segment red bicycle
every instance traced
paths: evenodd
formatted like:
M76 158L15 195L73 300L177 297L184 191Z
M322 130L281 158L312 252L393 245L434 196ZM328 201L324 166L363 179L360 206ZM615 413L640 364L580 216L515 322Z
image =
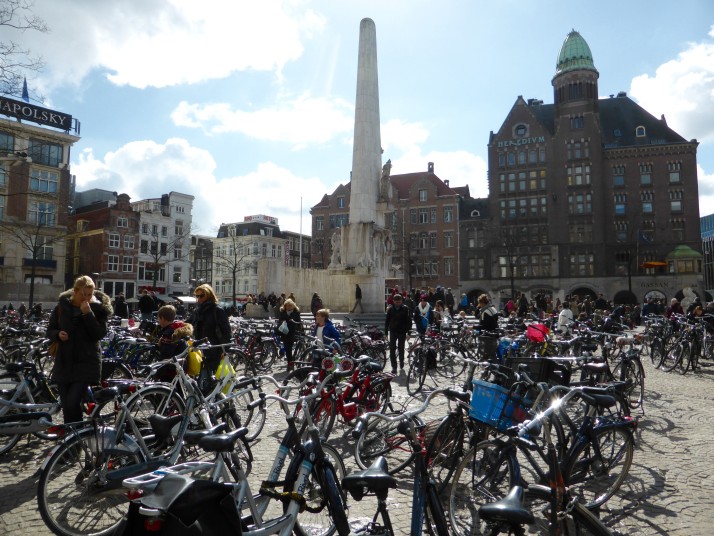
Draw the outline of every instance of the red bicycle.
M323 389L319 397L313 402L310 412L316 425L320 431L322 437L328 438L333 428L336 417L339 415L345 424L350 424L358 417L367 412L384 412L392 396L391 382L395 375L383 371L383 364L375 361L368 356L357 358L343 357L327 357L322 360L322 367L315 380L304 385L301 394L314 390L326 375L337 369L352 373L348 378L330 383ZM299 406L295 411L296 420L301 413ZM283 380L286 385L292 383L290 377Z

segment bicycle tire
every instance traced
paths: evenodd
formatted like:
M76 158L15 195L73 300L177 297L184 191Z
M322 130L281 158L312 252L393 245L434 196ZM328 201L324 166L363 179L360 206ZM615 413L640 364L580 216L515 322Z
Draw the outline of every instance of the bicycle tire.
M695 339L692 342L690 349L690 365L693 372L699 368L699 362L700 356L703 351L702 343Z
M414 396L420 392L424 384L427 375L426 350L422 347L418 347L410 357L407 378L407 391L409 395Z
M392 392L391 383L382 378L379 378L374 380L361 399L357 401L358 415L361 415L367 412L377 412L382 413L386 410L388 405L391 400Z
M244 439L251 442L257 439L264 427L266 420L266 411L264 408L254 409L250 405L254 400L253 392L247 391L232 398L229 403L236 412L240 420L241 426L245 427L249 430ZM226 404L222 402L221 406Z
M654 340L652 344L650 353L650 357L652 364L654 368L660 368L665 356L665 347L662 341L658 340Z
M689 346L685 341L681 341L673 346L670 350L666 352L660 365L660 369L665 372L670 372L675 368L683 357L684 353L689 351Z
M690 364L692 352L693 341L688 341L686 351L682 355L680 360L678 361L676 369L681 375L685 375L688 371L690 367L691 363Z
M19 379L15 373L5 373L0 376L0 397L9 400L14 394L19 385ZM12 434L14 435L0 434L0 456L12 450L19 441L23 434ZM8 409L0 413L4 416L7 416L16 413L20 413L23 411L19 409Z
M113 449L110 456L103 447L107 437L98 437L95 428L89 428L72 435L56 450L41 473L38 485L38 507L43 520L53 533L62 536L85 536L89 534L96 536L111 535L126 513L128 501L124 493L106 492L102 480L104 473L108 467L115 470L145 461L144 455L138 451L133 452L128 449Z
M261 341L256 347L253 356L254 365L257 372L262 373L269 373L279 353L279 350L274 340L270 339L270 340Z
M454 379L460 377L466 368L466 363L462 360L465 356L463 351L457 348L453 345L448 345L439 349L437 353L438 357L437 366L429 370L430 375L439 385L441 378L448 380Z
M310 509L300 513L295 524L294 533L299 536L332 536L338 528L332 518L331 509L328 505L329 499L324 496L322 482L316 478L318 467L325 467L330 466L334 473L335 482L340 483L347 473L340 454L330 445L323 443L321 448L330 464L317 464L313 466L313 471L303 494ZM291 460L285 475L285 484L283 488L285 492L292 492L298 475L299 468L304 458L304 452L298 452ZM345 497L342 493L342 501L344 505ZM343 505L343 511L346 516L346 509ZM341 519L337 521L341 523Z
M504 443L498 440L487 440L479 443L467 451L453 476L449 497L449 516L452 532L458 536L472 536L481 534L481 521L478 511L480 506L488 502L492 502L505 497L511 488L520 481L518 463L514 454L501 454Z
M407 437L397 431L398 422L389 422L376 418L369 422L360 435L355 444L354 453L356 463L362 469L367 469L377 457L382 456L387 460L389 474L395 474L410 465L414 457ZM414 416L414 426L423 427L423 422ZM392 411L385 414L392 416L401 415L402 411Z
M611 426L605 426L600 429L596 428L589 442L579 445L569 456L563 471L564 480L571 493L580 498L586 508L591 509L599 507L612 497L621 486L628 474L632 462L634 450L634 439L631 433L623 427Z
M315 424L320 432L321 437L326 440L329 436L334 426L336 415L336 404L335 400L330 394L325 397L319 397L314 403L313 407L310 408L314 424ZM296 409L296 413L301 411L300 404Z
M630 409L635 409L641 407L644 397L644 368L639 360L631 359L632 360L620 361L613 371L613 375L616 380L626 381L628 387L624 393Z
M429 476L435 481L439 493L443 493L449 484L454 473L464 455L465 427L464 417L459 414L450 414L443 418L427 446L426 457Z
M563 536L612 536L612 532L591 512L576 501L568 512L559 512L559 526L556 530ZM550 487L539 485L530 485L525 491L524 506L534 514L534 523L524 528L527 535L536 535L549 536L554 533L550 529L548 516L550 512L549 504L552 496L552 491Z
M164 416L183 414L185 411L185 402L178 392L166 384L149 384L132 394L126 401L126 409L133 418L141 434L145 439L153 433L148 420L150 416L156 414Z

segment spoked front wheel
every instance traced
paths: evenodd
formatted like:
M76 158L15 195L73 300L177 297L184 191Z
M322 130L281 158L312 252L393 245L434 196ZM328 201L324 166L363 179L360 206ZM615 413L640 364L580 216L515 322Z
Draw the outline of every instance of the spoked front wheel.
M427 373L426 350L422 348L418 348L410 358L407 379L407 391L409 395L413 396L420 392L424 384Z

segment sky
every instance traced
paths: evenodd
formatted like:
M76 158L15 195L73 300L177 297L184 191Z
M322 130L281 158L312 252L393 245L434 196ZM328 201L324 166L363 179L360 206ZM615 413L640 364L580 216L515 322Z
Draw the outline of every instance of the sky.
M714 213L714 3L710 0L599 0L255 0L34 0L34 11L47 22L50 32L16 32L4 27L0 40L11 39L44 59L44 71L27 75L30 98L44 97L44 106L67 113L81 121L81 140L72 148L71 167L79 191L98 188L129 194L134 202L173 191L195 195L192 233L215 237L219 225L259 213L277 217L282 229L310 234L310 208L350 177L360 19L371 18L376 24L383 160L392 159L392 174L425 171L432 161L437 175L454 186L468 185L473 197L487 197L487 145L490 131L498 131L519 95L553 103L551 82L562 43L573 28L589 43L598 72L600 98L623 91L655 117L665 116L669 126L686 139L698 139L698 175L701 216Z

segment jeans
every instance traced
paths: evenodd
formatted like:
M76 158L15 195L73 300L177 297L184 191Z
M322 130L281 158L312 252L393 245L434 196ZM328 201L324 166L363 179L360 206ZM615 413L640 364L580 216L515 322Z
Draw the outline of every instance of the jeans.
M397 358L396 351L398 346L400 368L404 368L404 357L406 337L406 333L402 333L391 331L389 333L389 340L390 360L392 369L397 369Z

